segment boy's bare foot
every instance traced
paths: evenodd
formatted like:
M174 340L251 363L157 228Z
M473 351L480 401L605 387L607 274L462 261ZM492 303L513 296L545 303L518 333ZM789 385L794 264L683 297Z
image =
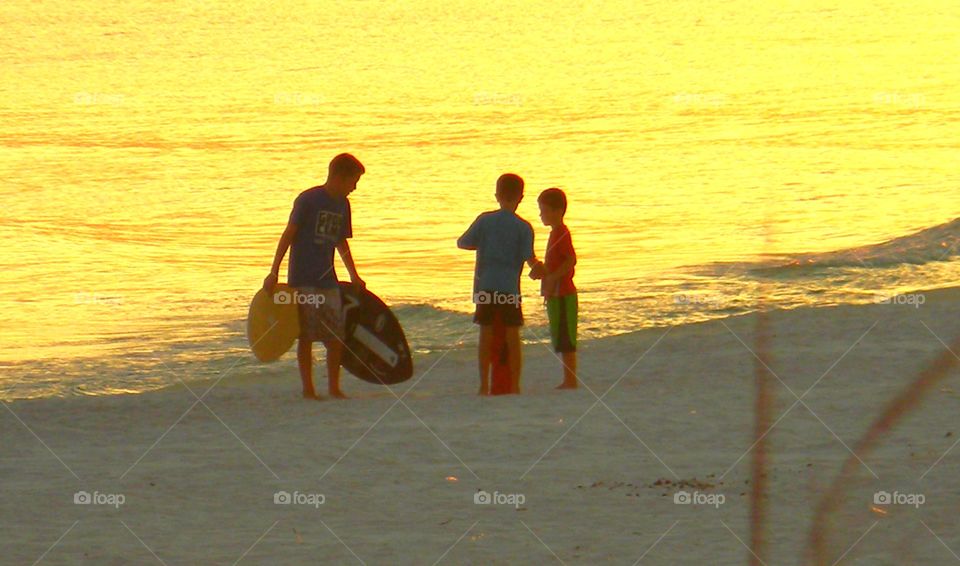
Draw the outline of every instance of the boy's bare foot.
M303 398L307 399L318 400L322 400L323 398L315 393L314 391L303 391L302 394Z
M339 399L348 399L348 398L342 391L338 390L332 390L327 393L331 396L331 397Z
M578 383L574 382L575 383L571 383L564 382L555 388L559 390L566 389L577 389L578 387Z

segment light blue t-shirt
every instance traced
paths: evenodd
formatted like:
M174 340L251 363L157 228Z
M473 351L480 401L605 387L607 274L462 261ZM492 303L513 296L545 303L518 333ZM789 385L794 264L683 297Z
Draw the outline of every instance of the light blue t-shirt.
M511 211L502 209L481 214L458 240L458 248L476 250L476 263L474 283L474 292L487 291L520 295L520 279L523 263L534 256L534 233L531 225Z

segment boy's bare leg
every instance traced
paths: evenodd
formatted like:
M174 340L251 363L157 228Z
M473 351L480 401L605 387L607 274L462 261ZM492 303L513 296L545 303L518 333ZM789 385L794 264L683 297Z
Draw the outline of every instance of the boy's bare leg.
M298 340L297 354L298 360L298 365L303 387L302 394L304 398L315 399L321 399L317 395L314 388L312 378L312 342L302 338Z
M493 338L493 325L480 326L480 331L478 351L478 358L480 381L480 388L478 392L479 395L490 395L491 345Z
M333 397L343 399L348 398L342 392L340 388L340 372L343 344L337 339L331 339L325 343L327 354L328 394Z
M563 382L556 389L576 389L578 385L576 370L577 370L577 361L576 352L564 352L562 355L562 361L564 366L563 373Z
M508 362L511 373L511 393L516 394L520 394L520 379L522 371L522 351L520 337L520 327L507 327L505 330L505 336L508 352Z

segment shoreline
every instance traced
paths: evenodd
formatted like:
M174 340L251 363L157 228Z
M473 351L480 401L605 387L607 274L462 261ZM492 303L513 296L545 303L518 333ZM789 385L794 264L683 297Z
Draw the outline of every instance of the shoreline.
M234 563L247 548L249 563L300 564L321 554L336 562L432 563L445 554L448 563L503 563L552 559L552 552L568 563L633 562L648 552L645 563L741 562L748 551L736 539L748 540L749 449L753 441L753 330L756 315L636 332L582 345L580 391L553 391L560 378L560 364L546 347L526 349L523 396L477 397L473 349L451 351L420 362L414 378L393 391L346 378L342 386L353 401L301 401L296 373L239 365L204 396L212 381L192 381L147 394L5 402L5 457L0 465L8 484L2 539L11 559L31 563L54 544L43 563L107 564L154 560L145 546L167 563ZM843 306L770 312L772 367L777 374L774 414L783 415L770 435L770 560L779 564L804 555L813 510L871 421L943 348L937 336L948 342L960 333L960 288L928 292L920 308L897 305ZM960 534L951 528L960 490L960 456L949 451L960 433L955 417L960 401L955 374L900 424L866 460L834 521L832 555L836 558L875 522L888 536L867 536L848 556L946 560L950 556L919 518L949 546L960 548ZM923 508L889 506L881 516L872 504L873 493L923 493ZM125 496L120 507L73 504L77 491ZM315 506L274 504L275 493L323 494L324 502ZM524 497L523 505L475 505L477 491ZM698 495L720 505L673 503L680 491Z
M706 325L722 325L729 322L758 316L759 310L722 317L670 325L652 326L609 336L580 340L581 349L603 348L603 343L637 339L669 329L673 332L685 328L696 328ZM299 384L295 358L295 347L279 361L271 364L259 364L248 350L239 356L222 355L225 367L232 373L238 368L243 368L243 382L258 383L249 375L257 369L271 379L291 372L294 385ZM914 307L912 297L921 296L924 303L928 297L935 301L955 295L960 296L960 285L900 292L893 297L905 297L910 304L895 304L875 302L856 304L821 305L786 308L775 307L766 312L773 316L779 313L818 311L837 308L856 308L877 306ZM134 396L156 394L183 387L178 381L144 391L127 391L103 394L87 394L78 392L74 394L0 398L3 403L17 403L50 399L91 399ZM475 344L469 342L464 346L415 355L415 372L410 381L393 387L402 391L418 378L436 359L457 353L456 359L468 364L475 361ZM530 330L525 330L524 355L532 354L537 361L543 358L541 350L549 345L549 337L547 328L538 328L536 336L530 337ZM322 346L315 349L314 381L319 387L325 380L325 370ZM371 386L355 379L344 368L342 381L347 387L360 383L366 393L372 394L384 388L380 386ZM159 359L153 374L176 373L167 365ZM206 379L188 379L187 384L207 384L217 381L215 377ZM475 338L475 326L471 323L470 329L463 336ZM463 352L467 352L467 359L463 361ZM28 361L16 365L29 365Z

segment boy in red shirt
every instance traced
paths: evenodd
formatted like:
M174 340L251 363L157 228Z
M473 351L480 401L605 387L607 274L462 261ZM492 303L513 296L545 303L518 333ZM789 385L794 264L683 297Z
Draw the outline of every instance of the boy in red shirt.
M563 221L567 207L567 200L563 191L557 188L549 188L541 193L538 198L541 219L544 225L552 228L547 245L545 261L545 269L541 284L541 292L546 302L552 341L555 351L561 354L564 367L563 381L556 389L576 389L578 385L576 373L577 362L576 353L576 340L578 313L578 301L576 288L573 282L574 270L577 260L570 233Z

